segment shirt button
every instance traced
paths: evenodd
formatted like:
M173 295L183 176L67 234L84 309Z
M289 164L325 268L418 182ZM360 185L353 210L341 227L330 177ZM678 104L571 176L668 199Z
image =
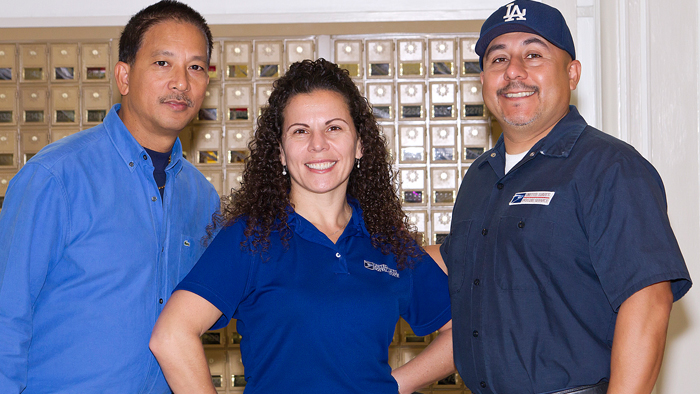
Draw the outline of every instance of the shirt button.
M504 188L504 184L500 183L499 183L495 186L497 186L497 189L502 190Z
M147 156L145 154L141 157L143 157L143 160L147 160Z
M475 279L473 283L475 286L479 286L480 285L480 281L479 279Z
M157 201L157 197L153 196L152 199L153 202Z
M338 258L342 257L341 256L341 254L340 253L336 253L335 257L336 256Z
M159 300L159 304L163 304L164 302L164 301L161 297Z
M517 228L522 228L520 229L524 228L525 224L523 221L520 221L517 226L519 227Z
M129 162L129 166L132 167L134 166L134 163L133 162Z
M482 388L486 388L487 386L486 382L482 381L481 380L480 385Z
M477 337L479 336L479 332L475 330L473 332L473 337Z
M486 236L488 232L488 231L487 229L483 229L481 233L482 233L483 236Z

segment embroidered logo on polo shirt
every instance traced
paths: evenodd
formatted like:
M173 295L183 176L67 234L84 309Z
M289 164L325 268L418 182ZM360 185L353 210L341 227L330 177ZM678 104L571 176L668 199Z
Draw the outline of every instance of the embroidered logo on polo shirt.
M399 275L396 269L389 268L386 264L376 264L372 262L365 260L364 261L364 267L367 269L379 272L385 272L392 276L397 277L398 279Z
M522 192L516 193L510 201L509 205L549 205L555 193L556 192L544 191L534 191L532 192Z

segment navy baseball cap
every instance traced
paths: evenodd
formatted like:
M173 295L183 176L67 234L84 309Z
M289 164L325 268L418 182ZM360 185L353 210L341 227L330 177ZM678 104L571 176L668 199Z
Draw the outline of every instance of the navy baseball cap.
M479 56L480 67L483 71L483 57L491 41L500 35L513 32L525 32L539 35L557 47L567 52L571 56L572 60L576 59L573 38L564 18L559 10L541 2L529 0L514 0L503 6L493 13L482 25L480 36L476 44L475 51Z

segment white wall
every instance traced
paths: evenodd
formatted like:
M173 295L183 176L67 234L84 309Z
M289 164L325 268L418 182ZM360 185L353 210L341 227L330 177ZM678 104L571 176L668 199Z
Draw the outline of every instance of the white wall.
M583 77L573 100L590 123L632 144L656 166L665 182L671 221L692 276L700 280L700 75L700 9L697 0L544 0L560 9L567 19L576 40L578 58L583 63ZM494 10L504 4L506 0L446 0L435 2L422 0L348 1L306 0L270 0L263 2L247 2L227 0L185 0L203 14L211 24L344 22L485 19ZM150 3L142 0L101 1L87 0L66 0L58 3L47 0L0 0L0 27L89 26L112 26L125 24L129 16ZM700 291L693 289L684 299L674 305L665 360L656 390L658 394L692 393L700 391Z
M603 124L606 131L633 144L659 171L666 186L670 219L692 277L700 280L700 171L700 28L698 23L700 12L697 0L672 0L668 1L648 0L599 0L601 17ZM665 359L656 389L656 393L695 393L700 391L700 323L700 294L697 289L692 289L681 301L675 304L672 313Z

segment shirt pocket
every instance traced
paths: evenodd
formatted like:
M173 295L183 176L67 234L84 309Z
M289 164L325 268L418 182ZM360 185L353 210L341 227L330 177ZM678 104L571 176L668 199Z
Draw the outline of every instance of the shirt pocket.
M550 267L557 262L550 261L550 253L553 236L554 222L537 218L515 217L507 216L500 218L499 222L495 248L495 262L494 273L496 282L502 290L535 291L542 291L547 288L550 281Z
M453 223L448 241L447 250L448 257L446 263L448 271L449 293L452 294L459 292L463 285L467 271L468 252L467 248L468 242L468 238L472 220L466 220Z

